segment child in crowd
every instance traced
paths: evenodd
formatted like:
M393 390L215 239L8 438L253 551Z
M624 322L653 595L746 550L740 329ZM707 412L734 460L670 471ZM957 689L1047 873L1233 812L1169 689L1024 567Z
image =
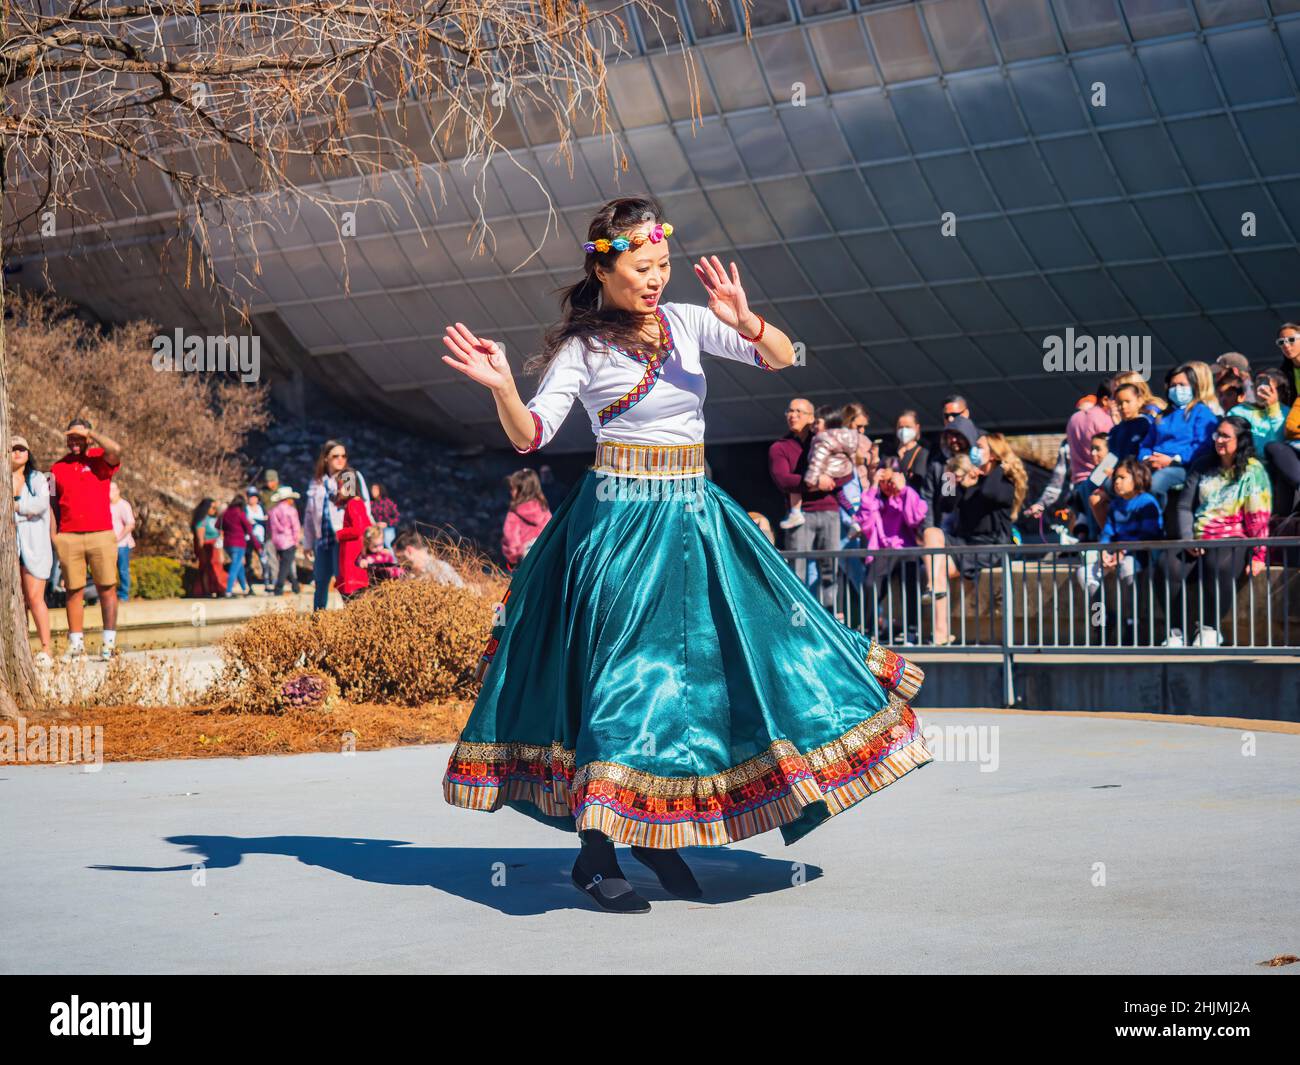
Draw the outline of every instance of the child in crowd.
M403 572L393 552L385 546L386 528L375 523L367 528L363 536L363 552L358 561L358 565L368 573L371 584L398 578Z
M348 466L336 476L337 487L333 500L335 506L344 510L344 521L337 533L339 556L338 574L335 580L335 585L344 601L349 601L369 586L369 578L367 570L358 565L363 549L363 535L371 523L365 503L359 496L357 472Z
M1117 462L1130 457L1136 457L1151 427L1152 419L1143 412L1143 393L1135 384L1121 384L1114 390L1113 401L1121 420L1110 430L1107 440L1108 451L1115 456Z
M252 536L248 546L248 553L246 561L251 572L251 563L255 557L259 567L259 574L264 591L270 591L272 585L266 556L267 552L267 514L262 504L259 492L254 488L248 488L246 492L246 513L252 527Z
M843 417L840 412L827 413L824 419L824 428L815 435L809 450L807 467L803 479L807 488L816 488L822 476L827 476L836 481L853 473L858 452L863 443L862 434L855 429L844 426ZM802 496L798 493L791 493L788 499L789 511L779 524L782 529L797 528L805 523L802 511Z
M531 469L520 469L509 475L507 482L510 494L510 503L503 529L501 547L509 569L513 570L522 560L552 516L537 473Z
M1090 440L1089 451L1094 467L1085 482L1093 486L1088 493L1088 502L1098 529L1106 522L1109 499L1110 475L1117 462L1109 450L1109 432L1094 433Z
M1100 543L1105 544L1158 540L1163 538L1163 524L1161 510L1157 501L1150 492L1151 472L1145 464L1130 456L1119 463L1112 476L1114 496L1110 503L1108 515L1101 533ZM1102 550L1098 560L1088 565L1081 565L1076 572L1079 580L1090 595L1098 592L1103 573L1117 569L1120 580L1128 585L1132 584L1136 572L1143 568L1146 552L1139 552L1135 555L1122 550L1111 552Z

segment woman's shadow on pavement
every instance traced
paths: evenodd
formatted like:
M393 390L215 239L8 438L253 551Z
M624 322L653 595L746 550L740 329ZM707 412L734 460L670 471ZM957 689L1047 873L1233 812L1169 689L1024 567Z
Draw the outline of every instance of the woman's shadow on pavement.
M513 916L534 915L563 909L597 909L595 903L581 899L570 877L577 846L569 848L469 847L413 847L408 841L311 836L236 837L232 836L171 836L164 841L184 848L195 857L192 862L166 867L95 865L90 868L126 872L182 872L200 865L208 869L236 868L247 854L278 854L366 882L399 886L428 886ZM752 851L727 848L684 848L683 852L705 894L692 905L723 904L796 887L823 876L821 868L800 862L769 858ZM623 847L618 848L618 860L627 878L640 893L653 902L673 898L663 891L656 878Z

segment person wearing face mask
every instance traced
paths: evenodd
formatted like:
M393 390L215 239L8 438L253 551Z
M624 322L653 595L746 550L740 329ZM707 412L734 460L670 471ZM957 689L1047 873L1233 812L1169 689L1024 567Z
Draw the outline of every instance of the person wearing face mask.
M969 418L958 415L947 417L947 421L940 435L938 454L931 454L920 495L927 508L922 529L922 542L924 547L942 549L945 543L945 532L951 531L959 485L947 463L958 455L969 457L972 451L983 462L980 431ZM951 642L947 629L947 604L942 602L948 595L948 569L943 554L927 555L923 575L927 588L921 599L933 602L935 640L939 643Z
M925 480L930 451L922 445L920 433L919 416L916 411L909 409L900 413L896 422L897 455L900 465L900 469L909 487L920 493Z
M944 529L949 524L955 501L955 493L952 478L947 475L946 464L955 455L968 453L978 448L979 430L969 418L957 416L948 421L941 432L938 452L929 455L925 476L919 493L927 506L926 529Z
M1137 455L1152 471L1151 492L1164 510L1170 492L1183 488L1187 479L1187 468L1211 453L1213 437L1218 418L1211 408L1214 397L1213 379L1208 365L1202 362L1190 362L1177 367L1169 377L1168 392L1171 408L1159 421L1152 425Z

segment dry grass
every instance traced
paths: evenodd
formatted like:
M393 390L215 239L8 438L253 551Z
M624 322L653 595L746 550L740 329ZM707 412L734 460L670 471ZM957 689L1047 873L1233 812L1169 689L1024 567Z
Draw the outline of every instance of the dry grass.
M286 714L275 716L225 711L210 707L144 707L136 705L77 710L44 710L24 715L27 726L103 726L104 761L137 761L183 758L230 757L381 749L389 747L454 741L473 707L472 698L444 703L409 707L362 705L341 707L328 714Z
M72 667L58 667L51 671L38 673L42 709L54 713L66 708L90 709L125 706L191 706L205 702L206 685L197 684L187 677L183 663L175 657L159 655L135 655L114 659L105 665L92 659Z

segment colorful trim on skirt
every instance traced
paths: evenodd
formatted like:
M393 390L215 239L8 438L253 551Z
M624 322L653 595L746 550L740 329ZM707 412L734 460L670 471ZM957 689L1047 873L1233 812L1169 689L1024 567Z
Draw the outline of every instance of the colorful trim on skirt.
M652 775L618 763L593 762L577 767L574 752L559 746L460 742L452 752L444 782L444 796L450 805L484 811L510 806L554 824L571 824L576 830L597 829L617 842L656 848L726 845L778 827L787 844L934 758L925 745L914 710L894 692L885 708L832 741L804 753L780 739L761 754L723 772L707 776L667 777Z

